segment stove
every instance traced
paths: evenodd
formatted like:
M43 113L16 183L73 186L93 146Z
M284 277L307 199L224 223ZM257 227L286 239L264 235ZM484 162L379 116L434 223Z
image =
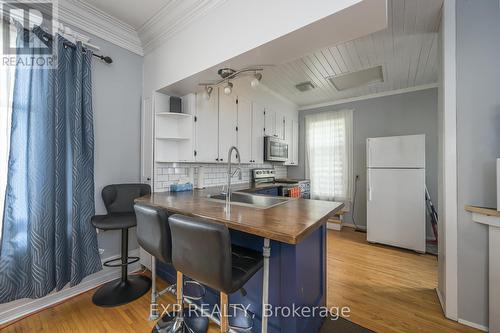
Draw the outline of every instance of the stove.
M276 172L274 168L268 168L264 169L252 169L252 179L255 184L274 184L278 185L279 190L278 191L279 195L284 196L295 196L297 192L297 188L300 197L306 199L310 199L310 181L302 179L276 178Z

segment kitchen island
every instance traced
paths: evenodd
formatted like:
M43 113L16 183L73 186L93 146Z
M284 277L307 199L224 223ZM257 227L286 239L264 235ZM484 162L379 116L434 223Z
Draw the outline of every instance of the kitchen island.
M293 312L293 307L317 307L326 306L326 221L330 215L335 213L343 207L343 203L292 198L283 203L264 209L232 203L230 216L226 214L223 202L210 199L210 195L221 192L221 188L214 187L208 189L174 193L157 193L136 199L140 203L164 209L170 213L174 213L205 218L217 223L224 223L231 231L232 243L259 251L268 244L270 248L269 273L269 299L266 303L271 305L272 310L288 308ZM287 309L279 313L275 313L267 319L268 332L285 332L290 333L317 332L324 320L319 315L296 317L287 315ZM229 303L248 305L250 310L255 314L255 323L252 332L261 332L262 309L263 269L250 279L244 287L246 294L238 292L230 295ZM157 274L171 283L175 282L175 271L171 266L157 263ZM217 304L219 296L217 292L208 290L204 303ZM251 192L258 189L250 185L238 185L233 189L237 191ZM272 185L263 185L259 188Z

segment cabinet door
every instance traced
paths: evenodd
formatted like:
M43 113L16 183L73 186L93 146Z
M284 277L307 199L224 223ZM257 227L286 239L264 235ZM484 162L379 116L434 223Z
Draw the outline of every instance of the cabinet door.
M276 115L275 136L283 140L284 140L285 134L285 119L283 114L279 112L276 112Z
M292 165L294 160L293 137L293 125L294 123L291 117L287 116L285 118L285 135L284 139L288 145L288 159L285 163L285 165Z
M237 110L238 126L237 137L238 149L240 153L241 163L252 163L252 103L249 101L244 99L238 98Z
M252 159L253 163L257 163L262 164L264 157L264 137L265 117L264 113L265 109L260 104L254 102L252 105L252 155Z
M195 133L195 138L196 162L205 162L212 163L217 161L218 157L218 90L214 90L209 100L205 99L202 94L196 94L196 110Z
M153 115L153 107L151 98L147 98L143 100L143 106L141 114L141 182L146 184L152 185L153 171L153 122L154 124Z
M265 110L265 135L268 136L276 136L276 112L267 108Z
M226 95L220 92L219 97L220 98L219 105L219 153L218 162L226 162L228 152L231 146L237 146L237 133L236 129L237 123L237 110L236 97L232 95Z
M299 153L298 149L299 141L299 126L298 119L294 119L293 122L292 129L293 127L292 140L292 152L293 160L292 158L293 165L298 165L299 159Z

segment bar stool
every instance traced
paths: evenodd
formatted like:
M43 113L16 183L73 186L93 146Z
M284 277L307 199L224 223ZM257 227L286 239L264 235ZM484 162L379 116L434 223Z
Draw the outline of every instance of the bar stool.
M134 208L137 218L137 234L138 242L145 251L152 255L152 286L150 310L150 320L154 320L158 318L158 314L157 301L158 297L168 292L175 294L177 297L177 303L179 306L179 311L166 313L156 324L151 333L189 332L192 333L205 333L208 329L208 318L197 315L190 310L188 317L183 312L184 297L194 300L200 300L204 295L205 288L195 281L183 281L182 275L177 274L177 283L170 286L159 292L156 289L156 259L166 264L172 264L172 238L168 220L168 213L164 210L141 204L135 204ZM199 286L198 295L184 296L184 287Z
M92 300L95 305L106 307L116 306L128 303L144 295L149 289L151 285L151 281L148 277L140 275L135 275L129 276L127 266L138 261L140 257L128 257L128 229L136 226L136 219L133 207L134 203L134 199L151 193L151 187L147 184L115 184L105 186L102 191L102 198L107 211L107 215L96 215L91 218L91 222L94 227L103 230L121 230L121 258L109 260L102 264L107 267L121 267L121 278L107 283L100 287L93 295Z
M262 254L256 251L232 245L229 231L227 226L199 218L194 218L176 214L169 217L169 223L172 234L172 262L177 271L188 276L193 279L220 292L220 328L222 333L228 333L229 329L239 331L250 331L253 326L253 318L244 310L244 318L238 317L230 323L228 319L228 295L242 289L245 284L263 265ZM239 322L234 324L235 320Z

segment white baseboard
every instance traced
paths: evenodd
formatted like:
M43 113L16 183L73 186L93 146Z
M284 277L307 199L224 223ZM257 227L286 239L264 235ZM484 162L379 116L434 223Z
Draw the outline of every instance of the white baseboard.
M471 322L462 319L458 319L458 323L483 331L488 332L488 327ZM443 315L444 315L446 311L445 308L445 304L440 291L437 287L435 290L442 309L443 311ZM454 319L449 319L452 320Z
M443 301L442 295L439 289L437 288L435 288L436 293L442 309L443 313L444 316L446 312L444 300Z
M81 283L73 287L66 287L58 292L54 292L44 297L37 299L24 299L11 302L12 306L8 303L0 305L0 325L2 325L15 320L29 315L61 302L65 300L85 292L105 283L120 277L121 271L121 267L102 267L104 269L83 279ZM141 267L139 262L129 265L129 272L134 272L139 271ZM140 250L137 249L129 251L129 256L138 256ZM104 259L105 260L113 259L120 257L117 255L112 257Z
M343 223L335 223L327 222L327 229L339 231L341 231L343 226Z
M472 327L485 332L488 332L489 330L487 326L482 325L468 321L464 320L459 318L458 321L461 324Z
M344 222L343 225L343 226L355 229L357 229L361 230L366 231L366 226L357 226L352 223L348 223Z

